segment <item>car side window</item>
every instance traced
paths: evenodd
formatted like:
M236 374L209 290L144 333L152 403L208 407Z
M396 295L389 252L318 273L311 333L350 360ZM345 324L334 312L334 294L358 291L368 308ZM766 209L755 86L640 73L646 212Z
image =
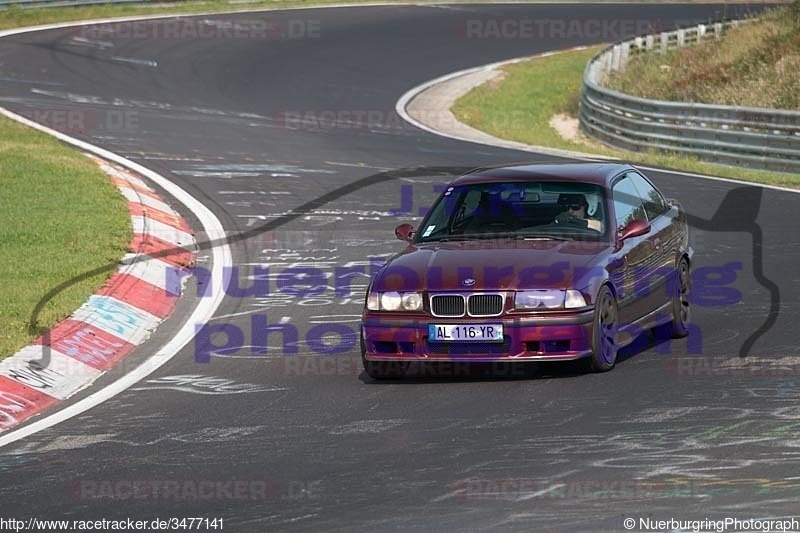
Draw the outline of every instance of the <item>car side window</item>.
M649 220L651 221L659 215L667 211L668 207L662 195L654 188L650 182L641 175L631 171L627 176L632 180L644 204L645 211Z
M615 182L612 188L612 194L617 228L621 228L625 226L633 220L647 220L645 211L642 200L632 180L627 175Z

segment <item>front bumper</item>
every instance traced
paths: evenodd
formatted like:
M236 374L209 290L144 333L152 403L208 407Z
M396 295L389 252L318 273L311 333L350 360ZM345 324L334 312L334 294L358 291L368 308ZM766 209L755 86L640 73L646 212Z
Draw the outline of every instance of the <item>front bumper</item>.
M364 358L369 361L451 361L485 363L499 361L517 361L522 362L575 360L591 354L593 308L569 314L489 318L444 319L419 316L412 318L366 312L362 319L362 337L364 341ZM430 342L428 338L428 327L429 323L476 325L502 323L504 328L504 342Z

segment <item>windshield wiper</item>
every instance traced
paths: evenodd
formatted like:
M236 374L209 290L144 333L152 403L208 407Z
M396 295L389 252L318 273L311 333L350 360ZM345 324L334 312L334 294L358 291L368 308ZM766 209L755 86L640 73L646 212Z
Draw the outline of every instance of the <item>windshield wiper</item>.
M470 240L472 237L460 236L443 236L436 238L430 238L420 241L420 243L445 242L452 241L457 241Z
M507 232L505 233L480 233L464 235L455 235L445 236L438 238L431 239L420 241L423 243L438 242L459 241L482 240L498 239L505 238L516 237L516 234Z
M528 240L543 239L561 241L573 241L574 239L569 238L565 237L552 235L548 234L519 234L514 237L518 240Z

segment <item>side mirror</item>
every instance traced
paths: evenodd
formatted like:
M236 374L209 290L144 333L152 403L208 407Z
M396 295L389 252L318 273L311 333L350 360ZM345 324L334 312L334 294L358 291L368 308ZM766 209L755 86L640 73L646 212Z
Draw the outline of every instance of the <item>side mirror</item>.
M644 220L633 220L620 230L618 236L619 243L621 243L627 239L647 234L650 230L650 224Z
M396 237L401 240L411 243L413 239L414 233L414 228L411 224L403 223L396 227L395 232Z

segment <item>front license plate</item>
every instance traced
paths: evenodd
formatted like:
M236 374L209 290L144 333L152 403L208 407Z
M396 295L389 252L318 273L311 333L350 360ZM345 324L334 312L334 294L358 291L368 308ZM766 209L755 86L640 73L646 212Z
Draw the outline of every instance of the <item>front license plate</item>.
M456 324L428 324L428 337L430 342L458 342L462 341L471 342L501 342L504 340L503 333L503 324L460 325Z

